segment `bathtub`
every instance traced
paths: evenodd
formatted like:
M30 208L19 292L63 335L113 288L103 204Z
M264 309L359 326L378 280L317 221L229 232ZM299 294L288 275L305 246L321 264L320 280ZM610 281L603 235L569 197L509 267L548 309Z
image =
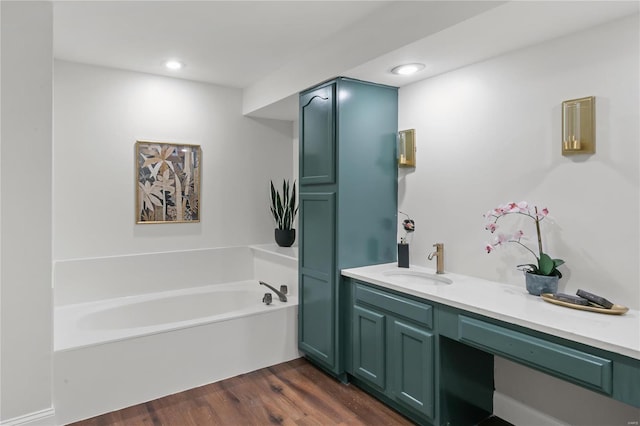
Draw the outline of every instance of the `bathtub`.
M272 304L268 305L261 302L265 292L269 291L266 287L259 285L258 280L245 280L240 282L202 286L184 289L110 299L101 301L69 305L55 308L55 329L54 351L62 351L138 337L224 321L229 321L248 316L268 316L259 320L269 321L268 315L275 311L297 305L297 296L289 294L287 303L281 301L274 295Z
M285 281L291 290L287 302L280 302L274 294L272 305L262 303L263 294L269 290L253 279L142 293L59 305L54 308L54 405L57 424L66 424L154 399L297 358L297 304L296 285L283 279L288 274L294 281L295 262L285 262L290 271L282 272L282 264L274 264L261 253L257 272L270 278L262 279L277 287Z

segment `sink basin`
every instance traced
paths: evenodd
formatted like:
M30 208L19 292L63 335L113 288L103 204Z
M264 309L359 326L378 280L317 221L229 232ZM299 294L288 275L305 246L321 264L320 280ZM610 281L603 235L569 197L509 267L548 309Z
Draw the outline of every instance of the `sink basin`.
M420 284L443 285L448 285L454 282L450 279L443 276L426 272L408 269L403 269L399 268L381 272L384 276L389 278L394 282L405 284Z

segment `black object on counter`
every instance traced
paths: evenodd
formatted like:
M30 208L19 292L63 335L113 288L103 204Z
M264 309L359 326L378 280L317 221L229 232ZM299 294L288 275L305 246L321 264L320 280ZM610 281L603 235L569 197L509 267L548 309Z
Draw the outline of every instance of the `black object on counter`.
M581 289L578 289L576 293L578 296L583 298L587 300L593 304L598 305L598 307L602 307L606 309L610 309L613 307L613 303L602 297L588 292Z
M580 297L572 295L561 293L556 293L552 296L557 300L578 305L587 306L589 305L589 301L587 299Z
M407 268L409 268L409 244L404 243L399 243L398 246L398 267Z

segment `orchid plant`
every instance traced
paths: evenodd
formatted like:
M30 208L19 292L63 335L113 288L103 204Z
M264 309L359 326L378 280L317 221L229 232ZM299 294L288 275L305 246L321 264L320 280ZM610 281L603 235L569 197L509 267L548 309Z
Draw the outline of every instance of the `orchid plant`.
M537 259L537 264L526 264L516 265L520 269L535 275L553 276L562 277L561 272L556 268L566 262L560 259L553 259L547 254L543 252L542 242L540 228L540 222L546 218L549 212L547 208L539 210L537 206L533 206L533 212L531 206L527 202L523 201L518 203L512 202L498 207L486 213L484 217L488 220L485 229L494 234L498 227L497 223L499 219L505 216L513 214L522 215L530 218L535 222L538 244L538 254L524 244L521 240L525 238L523 230L519 230L513 234L498 233L494 238L492 243L487 243L485 247L486 253L491 253L494 249L506 243L514 243L519 245L531 253Z

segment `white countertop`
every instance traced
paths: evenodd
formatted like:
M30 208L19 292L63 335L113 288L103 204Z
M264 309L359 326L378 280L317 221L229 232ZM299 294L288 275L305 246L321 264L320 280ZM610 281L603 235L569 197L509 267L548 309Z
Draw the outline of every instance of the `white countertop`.
M440 275L452 280L454 284L406 284L385 275L381 272L399 268L396 263L385 264L341 270L342 275L367 282L432 301L531 329L640 360L640 311L630 309L625 315L610 315L578 310L552 304L528 293L525 288L524 278L521 286L498 283L478 278L450 273ZM436 270L412 265L410 269L434 274Z

